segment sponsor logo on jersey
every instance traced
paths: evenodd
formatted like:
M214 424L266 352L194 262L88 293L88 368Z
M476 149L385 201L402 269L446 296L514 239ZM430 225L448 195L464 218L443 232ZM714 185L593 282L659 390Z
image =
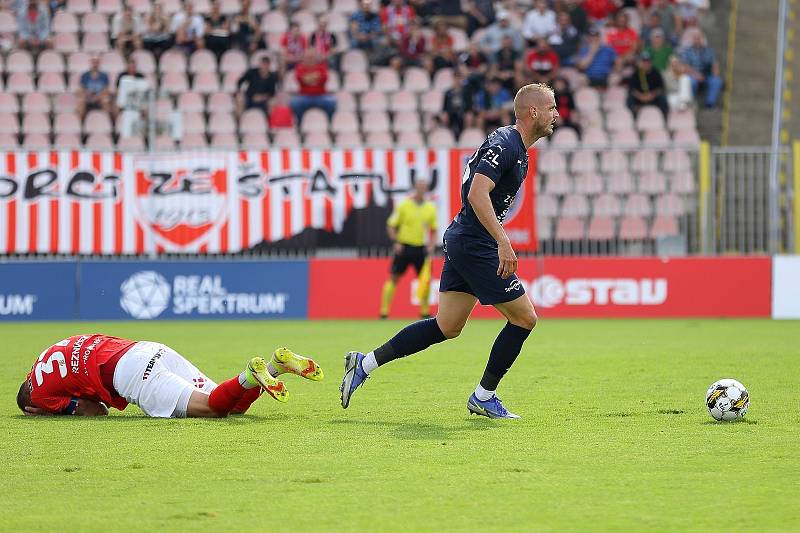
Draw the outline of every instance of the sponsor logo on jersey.
M36 301L38 296L34 294L0 294L0 316L6 316L21 315L28 316L33 314Z

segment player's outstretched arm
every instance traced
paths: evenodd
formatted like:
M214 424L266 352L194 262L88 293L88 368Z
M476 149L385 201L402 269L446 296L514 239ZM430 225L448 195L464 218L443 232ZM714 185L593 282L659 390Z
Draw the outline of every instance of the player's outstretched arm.
M108 415L108 409L103 403L85 399L76 399L76 403L73 411L72 409L59 412L55 412L30 405L25 406L24 412L26 416L49 416L64 415L87 416L104 416Z

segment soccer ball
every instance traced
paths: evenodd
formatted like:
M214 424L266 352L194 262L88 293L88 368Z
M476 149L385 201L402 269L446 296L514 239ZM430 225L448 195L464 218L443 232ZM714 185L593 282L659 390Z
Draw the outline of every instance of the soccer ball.
M728 421L744 417L749 407L749 393L743 384L734 379L726 378L713 383L708 389L706 397L706 404L710 414L715 420Z

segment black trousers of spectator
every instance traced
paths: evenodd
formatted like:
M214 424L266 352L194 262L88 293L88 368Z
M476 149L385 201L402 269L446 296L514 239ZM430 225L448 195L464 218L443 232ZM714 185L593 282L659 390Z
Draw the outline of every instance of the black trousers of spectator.
M658 107L662 112L666 121L669 110L667 99L664 95L660 95L650 102L644 102L637 99L630 93L627 98L627 105L634 114L638 114L640 108L646 105L652 105Z

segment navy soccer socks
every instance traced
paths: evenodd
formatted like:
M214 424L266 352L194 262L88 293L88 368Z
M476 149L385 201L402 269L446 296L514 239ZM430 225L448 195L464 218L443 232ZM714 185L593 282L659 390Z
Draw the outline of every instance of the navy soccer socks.
M514 362L519 354L523 344L532 331L508 322L498 335L492 347L487 365L480 383L480 387L486 391L495 391L500 381Z
M432 345L447 339L440 329L435 318L418 321L407 326L399 332L385 344L374 350L374 366L381 366L389 362L421 351ZM373 368L371 362L364 364L364 370L369 373Z

